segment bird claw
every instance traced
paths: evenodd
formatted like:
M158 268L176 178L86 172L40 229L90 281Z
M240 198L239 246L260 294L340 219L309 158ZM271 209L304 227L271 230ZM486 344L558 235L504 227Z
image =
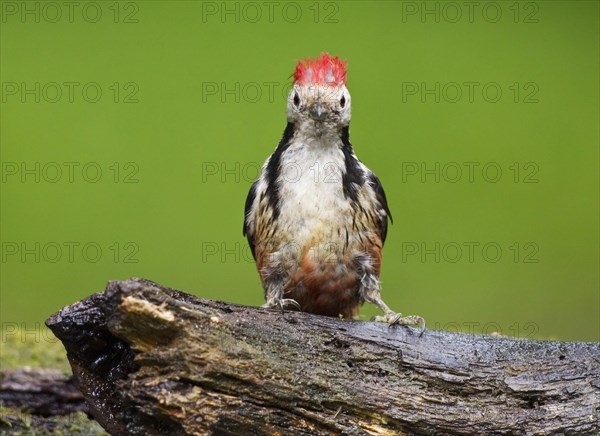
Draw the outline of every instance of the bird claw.
M390 312L382 316L376 316L371 320L378 322L385 322L390 326L395 325L418 326L420 331L419 336L421 336L425 330L426 325L423 317L416 315L404 316L400 313Z
M283 314L285 308L292 306L300 310L301 308L299 303L293 299L288 299L275 298L269 299L266 303L261 306L262 308L273 309L280 309Z

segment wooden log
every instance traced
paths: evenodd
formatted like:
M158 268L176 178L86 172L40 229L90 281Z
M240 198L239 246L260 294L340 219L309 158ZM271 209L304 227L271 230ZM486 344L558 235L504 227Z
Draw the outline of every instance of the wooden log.
M31 414L45 416L65 415L79 411L87 413L87 405L82 394L74 385L72 377L62 374L59 370L51 368L26 368L4 369L0 371L0 402L3 406L23 410Z
M46 323L63 343L78 384L96 420L113 435L141 434L436 434L599 434L600 405L600 344L541 341L427 330L421 337L417 329L372 322L342 320L289 311L281 312L202 299L141 279L109 282L106 292L95 294L56 313Z

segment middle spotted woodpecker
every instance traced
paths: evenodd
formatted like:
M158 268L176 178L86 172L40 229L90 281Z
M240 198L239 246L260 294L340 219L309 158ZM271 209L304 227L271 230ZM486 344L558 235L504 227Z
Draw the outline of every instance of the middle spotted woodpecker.
M381 298L379 277L382 259L382 250L391 216L384 191L378 177L357 158L349 140L349 124L351 116L351 98L346 85L346 62L325 53L316 58L299 61L293 75L294 82L287 101L287 125L280 143L264 164L259 178L250 188L245 207L244 233L248 239L264 289L267 308L289 308L316 314L354 318L365 301L375 303L385 315L374 319L392 324L425 326L424 320L419 316L404 316L391 310Z

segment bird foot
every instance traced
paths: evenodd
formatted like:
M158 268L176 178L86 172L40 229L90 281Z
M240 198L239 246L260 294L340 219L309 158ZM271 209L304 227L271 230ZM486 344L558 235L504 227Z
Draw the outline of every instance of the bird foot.
M376 316L372 318L373 321L380 322L384 322L389 324L389 326L395 325L418 326L420 330L419 337L423 334L426 325L423 317L416 315L402 316L402 314L393 312L390 311L383 316Z
M294 307L300 310L301 308L299 303L293 299L272 298L267 300L267 302L261 306L261 308L274 309L280 309L283 313L285 308Z

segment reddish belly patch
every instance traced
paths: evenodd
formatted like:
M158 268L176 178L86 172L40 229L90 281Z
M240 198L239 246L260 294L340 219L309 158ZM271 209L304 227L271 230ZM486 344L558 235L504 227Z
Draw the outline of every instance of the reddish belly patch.
M352 318L358 314L360 303L358 293L359 275L345 263L331 261L323 263L317 263L308 256L305 256L296 271L291 274L289 284L285 292L285 298L292 298L300 304L301 310L310 313L336 317L341 315L345 318Z

